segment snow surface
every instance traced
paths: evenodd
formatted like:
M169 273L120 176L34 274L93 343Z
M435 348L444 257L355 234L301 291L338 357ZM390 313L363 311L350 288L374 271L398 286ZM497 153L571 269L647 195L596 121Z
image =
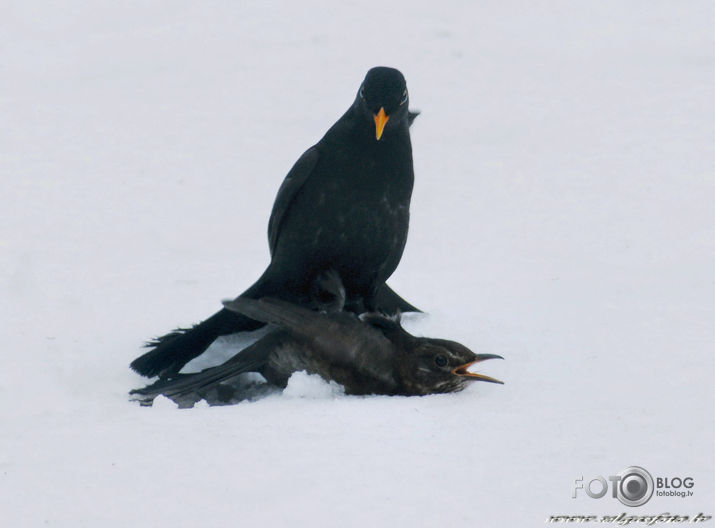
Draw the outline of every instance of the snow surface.
M715 4L709 1L397 2L81 2L4 2L0 28L0 326L4 349L0 380L0 527L148 526L542 526L551 514L619 513L627 509L614 499L571 498L575 478L614 474L629 465L642 465L658 476L692 476L697 484L690 499L656 497L631 513L712 513L715 502L713 347L715 340ZM413 107L423 110L412 131L416 178L409 245L390 285L430 314L409 320L411 332L459 340L477 352L502 354L507 361L486 363L482 371L505 380L505 385L476 384L460 394L416 398L348 397L300 375L286 393L230 407L181 410L165 399L146 409L128 401L127 391L144 381L127 368L145 338L200 320L252 283L269 262L265 231L274 195L291 164L344 112L369 66L394 65L406 73Z

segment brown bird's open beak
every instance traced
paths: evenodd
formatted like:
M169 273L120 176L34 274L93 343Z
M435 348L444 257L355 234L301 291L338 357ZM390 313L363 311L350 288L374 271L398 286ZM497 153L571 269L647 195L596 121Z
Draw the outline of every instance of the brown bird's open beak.
M374 118L376 130L376 140L379 141L383 133L384 128L389 118L385 113L384 108L381 107L378 113L374 114Z
M452 370L452 374L469 378L475 381L484 381L494 383L503 384L504 382L488 376L481 374L469 372L468 368L475 364L488 359L504 359L503 357L493 354L477 354L475 360L459 366Z

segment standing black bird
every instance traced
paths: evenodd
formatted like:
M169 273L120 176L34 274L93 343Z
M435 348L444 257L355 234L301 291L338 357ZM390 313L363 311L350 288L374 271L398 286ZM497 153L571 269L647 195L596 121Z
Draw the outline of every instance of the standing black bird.
M192 374L180 374L174 378L161 380L145 388L132 391L136 399L148 405L161 393L186 407L203 398L213 404L232 403L241 392L240 386L232 385L237 375L249 372L260 372L270 384L284 388L293 372L303 371L340 383L348 394L420 395L461 391L471 381L503 382L485 375L469 372L469 367L480 361L502 357L491 354L476 354L457 342L439 339L416 337L405 331L398 321L376 314L366 314L361 317L345 311L327 313L314 311L288 302L267 298L257 300L240 297L224 304L228 308L250 318L273 325L277 328L221 365Z
M351 107L328 131L320 141L301 156L287 175L276 197L268 227L271 262L259 280L239 297L259 299L267 296L305 304L310 297L310 288L318 274L330 268L335 269L343 279L347 295L346 309L356 312L378 310L385 313L419 311L395 294L385 283L399 264L407 238L410 202L414 178L409 126L416 114L408 111L408 93L404 77L397 69L378 67L369 70ZM148 343L153 349L132 362L131 367L139 373L148 376L172 376L189 361L199 355L219 336L256 328L263 325L244 314L223 309L191 329L179 329Z

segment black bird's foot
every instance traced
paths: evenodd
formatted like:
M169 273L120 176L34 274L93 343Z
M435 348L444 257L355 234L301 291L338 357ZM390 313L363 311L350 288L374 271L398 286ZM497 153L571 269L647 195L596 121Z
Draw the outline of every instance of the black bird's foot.
M346 292L341 277L337 271L330 269L317 276L311 287L311 302L315 305L318 310L328 313L333 312L340 312L344 310L346 299Z

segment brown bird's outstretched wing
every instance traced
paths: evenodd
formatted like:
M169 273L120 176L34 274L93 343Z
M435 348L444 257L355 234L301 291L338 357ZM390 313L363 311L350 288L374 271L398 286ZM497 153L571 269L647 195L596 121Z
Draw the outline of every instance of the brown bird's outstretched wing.
M272 324L287 331L296 340L306 344L309 355L308 361L316 365L315 372L328 372L323 377L345 384L345 379L335 370L349 371L351 376L376 383L384 388L394 385L392 374L392 363L394 355L393 345L383 333L369 324L365 324L355 315L347 312L333 313L322 313L280 300L271 298L265 298L258 300L240 297L235 300L223 302L226 308L262 322Z
M208 368L196 373L179 374L169 379L161 379L152 384L140 389L135 389L130 392L131 397L144 405L150 405L157 396L163 395L173 400L183 407L189 407L203 398L213 403L230 401L233 394L226 393L237 388L222 384L241 374L249 372L260 372L267 363L270 353L282 345L283 337L280 333L273 333L265 336L261 339L238 353L226 362L218 366Z
M271 298L264 298L257 300L241 297L234 300L222 302L225 308L264 323L272 324L289 330L297 335L311 338L320 333L320 328L331 322L346 319L358 320L354 315L346 313L337 314L331 317L298 305L277 299Z

